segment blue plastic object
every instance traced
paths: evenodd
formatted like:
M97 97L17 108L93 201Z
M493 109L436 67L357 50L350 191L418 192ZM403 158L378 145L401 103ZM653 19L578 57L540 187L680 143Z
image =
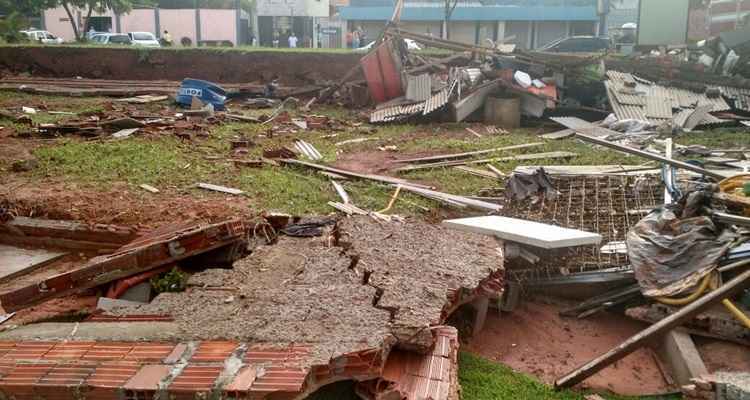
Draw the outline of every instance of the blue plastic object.
M192 98L196 97L205 104L212 104L214 110L219 111L225 110L225 103L227 96L226 90L215 84L210 82L196 79L187 78L182 81L181 86L176 97L176 102L182 106L190 107L192 103Z

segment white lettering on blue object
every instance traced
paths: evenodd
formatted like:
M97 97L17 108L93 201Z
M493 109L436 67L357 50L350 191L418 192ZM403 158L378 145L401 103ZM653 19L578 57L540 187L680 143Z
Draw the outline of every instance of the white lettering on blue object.
M185 96L191 96L202 97L202 89L196 88L180 88L179 93L180 95Z

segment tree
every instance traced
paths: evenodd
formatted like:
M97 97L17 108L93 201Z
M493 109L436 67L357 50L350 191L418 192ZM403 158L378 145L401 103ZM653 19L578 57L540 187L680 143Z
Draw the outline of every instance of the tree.
M101 13L111 10L117 15L127 13L136 5L146 6L154 4L152 0L51 0L50 2L55 3L55 6L62 6L65 10L69 18L76 40L83 40L85 36L85 32L89 30L90 18L94 11ZM81 32L72 12L76 9L86 10L85 24Z
M38 14L43 10L47 8L55 2L52 0L0 0L0 37L7 42L13 42L20 41L23 37L19 32L26 23L26 17Z
M54 0L0 0L0 15L9 15L15 13L26 16L37 14L45 9L53 6L57 2Z
M443 39L448 39L449 21L457 5L458 0L444 0L444 20Z

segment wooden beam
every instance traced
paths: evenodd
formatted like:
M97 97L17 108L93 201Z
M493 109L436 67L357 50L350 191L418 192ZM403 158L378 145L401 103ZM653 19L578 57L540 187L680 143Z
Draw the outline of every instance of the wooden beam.
M577 156L577 154L575 153L561 151L551 152L527 154L523 154L514 156L476 160L450 161L426 164L408 165L394 169L394 171L403 172L426 169L469 165L486 164L495 162L516 161L523 161L543 159L547 159L568 158Z
M290 165L297 165L315 169L348 177L376 181L381 183L399 185L406 185L419 188L430 188L427 186L410 182L402 179L379 175L369 174L363 174L322 165L295 159L280 159L279 162Z
M555 388L565 388L573 386L581 382L600 371L609 365L623 358L643 346L646 342L655 337L671 330L708 308L741 291L750 285L750 270L744 272L722 286L689 304L673 314L652 325L605 353L560 378L555 381Z
M720 180L724 179L723 175L705 169L688 163L668 158L652 153L611 142L607 140L582 134L577 129L576 137L582 140L609 148L663 163L668 164L674 167L691 171Z
M455 159L468 158L474 156L498 152L521 149L540 146L545 143L540 142L530 143L482 150L460 153L439 155L417 158L396 160L396 162L402 163L425 162L429 162Z

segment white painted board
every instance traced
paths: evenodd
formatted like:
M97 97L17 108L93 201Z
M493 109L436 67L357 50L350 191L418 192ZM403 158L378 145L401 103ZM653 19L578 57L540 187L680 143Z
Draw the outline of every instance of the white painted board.
M493 236L505 240L533 246L545 249L551 249L586 245L599 244L602 239L601 235L593 233L519 219L499 216L485 216L442 221L442 226L463 231L483 234Z

